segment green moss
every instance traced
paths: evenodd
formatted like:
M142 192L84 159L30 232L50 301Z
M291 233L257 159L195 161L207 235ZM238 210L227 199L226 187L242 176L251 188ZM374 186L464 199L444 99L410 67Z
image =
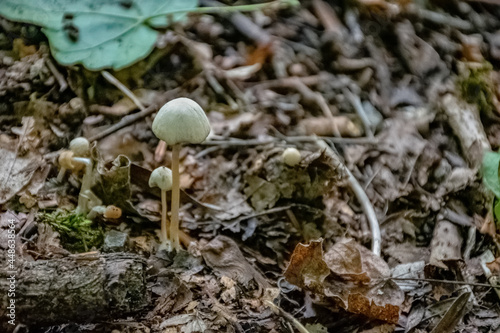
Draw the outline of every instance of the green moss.
M60 240L63 247L72 252L85 252L94 247L99 247L102 245L104 237L103 230L99 225L95 225L93 221L86 219L84 215L57 209L55 212L49 213L41 213L38 217L40 222L49 224L52 228L60 234Z
M494 110L493 98L494 94L494 85L491 79L491 73L493 69L492 65L488 62L484 62L481 66L474 68L471 67L467 69L462 73L457 81L458 88L461 94L463 99L469 103L477 105L481 113L486 114L491 114Z

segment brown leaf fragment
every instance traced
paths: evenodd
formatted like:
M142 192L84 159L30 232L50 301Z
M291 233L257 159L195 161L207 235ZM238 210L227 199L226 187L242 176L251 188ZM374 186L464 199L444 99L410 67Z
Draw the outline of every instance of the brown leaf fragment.
M467 292L456 298L456 299L445 314L438 324L434 328L430 333L449 333L454 332L455 327L464 315L467 308L466 306L472 292Z
M322 239L315 241L311 241L308 245L300 243L296 246L291 257L290 262L284 273L284 275L288 282L309 290L322 293L324 279L330 274L330 271L323 259Z
M486 265L494 275L498 275L500 272L500 256L493 261L491 262L487 262Z
M0 177L0 205L8 201L26 185L29 184L33 176L42 163L42 159L38 154L30 153L23 157L19 156L14 152L6 149L0 148L0 170L2 170Z
M431 243L431 252L429 262L430 264L444 269L448 269L448 266L443 262L449 260L458 260L462 258L461 254L462 238L456 225L446 220L441 220L436 226L434 232L433 239Z
M367 283L374 279L387 277L391 274L387 264L379 257L375 255L366 248L362 246L352 239L350 240L346 240L336 243L324 256L325 262L334 274L335 274L344 280L348 280L360 283Z
M398 323L400 307L404 299L404 295L395 284L390 281L380 288L375 288L371 289L365 293L350 293L348 299L348 305L347 309L349 312L362 314L370 318L381 320L394 324Z
M218 276L226 276L247 287L252 279L259 284L260 288L269 288L270 286L266 279L248 262L242 253L238 244L230 238L225 236L219 235L202 248L202 255L207 265L213 269Z

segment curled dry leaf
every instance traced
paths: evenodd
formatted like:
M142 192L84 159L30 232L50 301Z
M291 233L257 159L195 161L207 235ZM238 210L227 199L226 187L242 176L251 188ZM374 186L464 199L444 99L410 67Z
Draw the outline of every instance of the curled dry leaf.
M390 323L398 323L400 307L404 300L404 294L394 282L386 279L390 276L389 267L383 260L352 240L347 240L336 243L330 250L323 254L322 245L322 240L312 242L308 245L298 244L292 255L290 263L286 270L284 275L289 282L333 301L338 305L350 312L364 315L370 318L386 321Z

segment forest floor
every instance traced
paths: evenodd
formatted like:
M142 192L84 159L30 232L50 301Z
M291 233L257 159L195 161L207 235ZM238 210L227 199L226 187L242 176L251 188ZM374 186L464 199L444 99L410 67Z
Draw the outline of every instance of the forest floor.
M373 0L341 1L305 0L297 6L228 14L194 14L159 35L155 50L146 58L122 71L90 71L79 65L62 66L52 57L46 37L38 27L0 19L0 239L2 274L0 315L4 331L29 332L153 332L500 332L499 294L491 285L500 272L492 194L483 186L481 169L483 152L500 148L500 3L494 0L421 2ZM182 251L161 249L159 238L161 210L160 191L147 185L152 169L172 164L171 150L152 133L151 126L158 108L176 97L189 97L201 105L208 117L212 130L205 143L182 146L180 167ZM91 142L91 187L95 205L113 205L122 209L121 217L76 215L83 171L60 173L59 156L75 137L85 137ZM300 153L300 163L285 163L284 150L295 147ZM5 271L15 271L15 296L9 294ZM15 325L4 322L11 319L7 305L15 299ZM135 103L123 94L128 87L138 97ZM127 87L119 88L113 77Z

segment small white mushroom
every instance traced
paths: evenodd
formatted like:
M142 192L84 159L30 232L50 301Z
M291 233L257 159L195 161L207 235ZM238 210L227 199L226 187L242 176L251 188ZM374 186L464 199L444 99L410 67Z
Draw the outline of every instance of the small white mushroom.
M200 143L204 141L210 132L210 125L207 117L204 111L199 104L192 100L187 98L177 98L167 103L160 109L153 122L152 129L155 135L172 147L172 191L170 236L175 250L180 248L178 231L179 229L179 209L180 195L179 172L179 155L181 144L190 143Z
M299 151L295 148L286 148L283 153L282 156L283 160L285 164L291 167L295 166L299 164L301 160L301 155Z
M90 149L90 144L88 140L86 138L82 137L77 137L70 142L69 147L72 152L78 157L85 157L89 155Z
M162 214L161 227L161 241L163 245L168 239L167 229L168 223L167 216L167 212L166 191L173 189L172 188L172 172L169 168L161 166L157 168L151 173L149 181L149 187L159 187L161 191Z

